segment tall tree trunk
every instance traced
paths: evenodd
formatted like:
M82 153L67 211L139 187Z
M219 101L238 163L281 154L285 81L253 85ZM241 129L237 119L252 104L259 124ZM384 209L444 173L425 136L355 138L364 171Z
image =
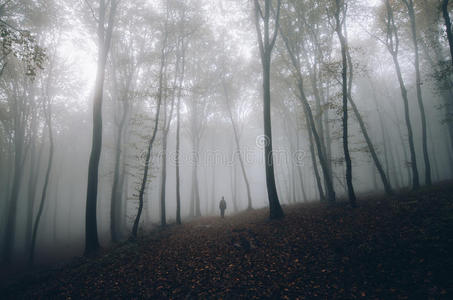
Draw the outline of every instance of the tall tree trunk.
M414 48L415 60L414 62L416 75L416 90L418 105L420 113L422 126L422 138L423 154L425 166L425 182L428 186L432 184L431 173L431 167L430 163L428 150L427 131L427 123L423 100L421 87L422 83L421 81L420 66L419 49L417 37L416 20L413 0L404 0L405 3L408 9L411 27L412 40Z
M176 140L176 156L175 160L176 166L176 223L181 225L181 203L180 180L180 123L181 105L182 91L185 74L185 55L186 49L184 36L181 41L181 72L179 80L177 102L177 117Z
M377 155L373 144L367 130L366 126L352 97L352 83L354 75L354 71L352 59L349 49L347 46L346 51L347 64L349 68L348 91L348 99L350 103L363 135L371 155L374 163L378 171L386 193L387 195L391 195L393 193L390 182L389 182L379 159ZM346 47L348 43L347 31L346 28L346 24L344 22L345 37L344 35Z
M165 202L166 196L166 187L167 165L167 147L168 131L164 130L162 144L162 155L161 186L160 194L161 196L161 226L166 226L166 200Z
M161 52L158 84L157 105L155 118L153 131L148 143L145 159L144 171L141 183L139 190L139 204L136 217L135 218L131 234L131 239L136 239L138 234L138 229L141 216L143 210L144 202L144 195L145 193L150 165L150 159L154 142L157 134L161 107L163 95L163 89L164 71L166 64L166 53L168 37L167 26L167 22L165 25L163 41Z
M329 162L328 162L325 154L322 150L322 143L318 132L316 128L316 125L311 108L308 102L308 100L305 94L303 76L301 72L301 68L300 63L290 44L290 41L283 31L280 29L281 36L283 39L292 64L296 72L297 88L299 93L297 96L302 103L304 111L305 116L308 121L308 129L311 130L315 144L324 179L326 188L327 198L328 202L335 202L336 198L333 183L332 177L332 173L329 167Z
M53 160L54 148L54 143L52 129L52 125L51 118L52 120L51 100L49 99L47 104L47 108L46 116L48 131L50 148L49 149L49 155L47 168L45 178L43 189L42 191L40 203L37 215L34 223L29 260L29 264L33 266L37 235L39 227L40 221L43 211L47 194L48 187Z
M25 235L26 243L25 247L28 252L31 248L31 244L33 225L33 219L34 205L36 197L37 184L38 180L41 163L41 159L44 143L41 143L39 147L39 151L36 151L36 145L37 141L34 139L31 141L32 145L30 151L31 156L30 161L30 171L28 184L27 201L27 206L26 229ZM34 130L33 136L36 136L37 125L36 124L33 126Z
M396 56L393 56L393 59L395 66L400 87L404 107L405 121L408 133L408 140L411 160L410 163L412 171L412 186L416 191L420 186L419 179L419 175L417 165L413 134L412 127L410 119L409 105L407 93L407 90L404 83L401 72L398 59Z
M386 194L389 195L393 194L393 193L390 182L389 182L382 166L380 162L370 138L363 120L352 98L352 97L349 96L349 101L356 117L359 123L361 130L366 142L371 155L382 182L383 183Z
M100 0L98 27L98 62L93 105L93 121L92 144L88 170L88 182L87 187L86 210L85 237L85 255L90 255L96 253L99 247L97 224L97 200L99 163L101 154L102 142L102 112L103 90L105 75L105 68L111 40L114 23L114 19L117 5L117 1L113 0L109 1L110 6L108 24L107 30L105 30L105 21L106 13L105 0Z
M407 90L403 79L399 62L398 57L399 46L399 42L398 31L394 21L393 9L391 5L389 0L385 0L387 15L387 45L388 50L392 57L394 64L398 80L400 87L402 98L404 106L404 112L406 125L408 133L409 147L411 157L412 179L412 184L414 191L420 187L418 170L417 165L415 149L414 145L412 127L410 119L409 107L407 94Z
M275 180L272 146L271 106L270 83L270 74L272 50L275 44L279 26L279 17L281 4L281 0L278 0L277 11L275 18L275 27L272 36L269 29L270 21L270 16L272 0L264 0L264 15L258 0L254 0L255 14L255 23L258 37L263 73L263 97L264 131L265 143L264 147L265 161L266 181L270 214L270 218L275 219L282 218L284 214L279 201ZM262 35L260 20L262 18L264 30Z
M341 0L336 0L336 11L335 15L336 25L336 32L340 41L341 48L342 62L342 98L343 120L342 128L343 130L343 145L344 155L346 167L346 180L348 191L349 201L352 207L356 207L356 198L352 181L352 164L349 150L348 133L348 80L347 76L348 72L347 49L348 45L347 45L345 37L342 30L343 26L342 25L346 18L346 14L344 6L344 2L341 2ZM344 20L340 21L340 14L343 14L343 19Z

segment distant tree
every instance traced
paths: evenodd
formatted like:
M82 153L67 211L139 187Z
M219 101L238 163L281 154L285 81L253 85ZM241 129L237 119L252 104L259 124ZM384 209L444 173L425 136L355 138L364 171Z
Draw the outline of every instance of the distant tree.
M181 120L181 106L183 85L185 76L185 66L186 44L185 38L183 35L180 39L180 52L179 52L181 63L178 86L177 89L177 101L176 108L177 112L176 145L176 155L175 159L176 169L176 223L181 225L181 203L180 180L180 142ZM181 28L185 27L182 24Z
M220 83L228 117L231 123L233 130L234 141L236 146L236 154L238 158L240 165L242 174L246 188L247 196L247 209L250 210L252 209L252 199L250 185L245 166L244 160L242 154L240 143L240 129L239 131L238 120L235 119L234 110L238 110L235 106L236 101L232 98L230 90L241 92L241 88L237 82L238 78L231 78L235 76L228 71L232 71L226 69L235 65L239 66L241 63L236 63L232 60L228 61L226 57L223 57L222 59L220 71ZM244 72L236 72L239 74Z
M21 183L24 172L25 161L29 150L29 145L34 142L27 138L30 130L29 121L36 122L36 116L32 115L36 110L34 101L29 101L28 97L33 95L32 86L38 71L42 69L46 59L45 49L38 45L36 37L31 31L22 29L26 15L24 5L30 5L31 8L35 8L34 3L23 3L11 0L3 2L0 6L0 78L4 77L5 72L9 73L7 79L3 81L7 109L0 109L0 120L2 126L9 135L8 139L10 144L9 155L11 161L9 170L10 170L6 193L5 233L2 243L2 261L10 264L14 242L16 231L16 225L18 205ZM14 14L16 18L9 17Z

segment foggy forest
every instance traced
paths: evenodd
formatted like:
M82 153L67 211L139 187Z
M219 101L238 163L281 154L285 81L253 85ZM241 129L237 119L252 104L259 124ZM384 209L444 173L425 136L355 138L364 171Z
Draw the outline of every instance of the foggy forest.
M248 299L257 298L288 299L447 299L453 296L452 261L453 229L453 37L451 21L453 2L445 0L0 0L0 298L55 298Z

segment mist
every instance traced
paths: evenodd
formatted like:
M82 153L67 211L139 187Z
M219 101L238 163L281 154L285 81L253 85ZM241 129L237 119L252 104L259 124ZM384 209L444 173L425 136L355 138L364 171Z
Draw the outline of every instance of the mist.
M453 39L449 17L452 8L448 1L422 0L381 1L349 0L260 1L207 0L125 1L0 0L0 23L2 52L0 59L0 239L2 264L9 269L23 269L66 262L77 256L89 256L127 241L137 241L162 228L180 226L208 217L219 218L219 200L226 200L226 219L241 213L264 209L270 220L281 220L299 204L320 203L330 206L342 203L353 209L370 197L392 197L399 193L423 190L438 184L448 185L453 176L453 98L452 71Z

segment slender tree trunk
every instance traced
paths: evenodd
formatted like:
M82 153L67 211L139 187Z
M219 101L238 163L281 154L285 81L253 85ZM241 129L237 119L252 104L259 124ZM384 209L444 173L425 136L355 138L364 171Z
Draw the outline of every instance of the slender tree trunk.
M394 20L393 9L389 0L385 0L385 2L387 13L387 46L388 50L392 57L394 64L398 80L400 87L404 108L405 120L408 133L409 147L411 157L412 179L412 184L414 191L420 187L418 170L417 165L413 136L412 127L410 119L409 107L407 94L407 90L403 79L399 62L398 58L399 44L398 30L395 24Z
M347 95L355 116L359 124L362 133L366 142L368 148L372 157L374 163L378 171L386 193L387 195L391 195L393 193L390 182L389 182L379 159L377 155L373 144L367 130L366 126L352 97L351 90L352 92L352 84L354 73L352 58L350 52L348 48L344 51L346 52L347 63L349 68L348 91ZM345 37L345 43L347 47L348 41L346 26L344 23Z
M236 176L236 165L234 160L233 159L232 164L230 171L230 178L231 184L232 198L233 208L234 212L238 212L237 199L236 201L237 194L236 187L237 189Z
M407 90L404 83L401 72L398 59L394 54L393 59L396 70L402 96L404 107L405 120L408 133L408 138L411 161L410 163L412 170L412 186L416 191L420 186L419 179L419 175L417 165L415 148L414 143L412 127L410 119L409 105L408 101Z
M381 180L384 186L385 192L389 195L393 194L393 192L389 181L388 180L383 168L380 162L370 138L367 131L366 127L356 106L352 98L352 97L349 96L349 101L356 117L359 123L361 130L366 142L371 155L377 170L378 170Z
M25 238L26 236L26 245L25 247L29 252L31 248L31 244L33 225L33 219L34 205L36 197L37 184L38 180L41 163L41 159L44 142L39 147L39 151L36 151L36 142L35 138L31 143L33 143L31 147L30 172L28 184L27 210L26 227ZM37 129L36 123L33 127ZM32 135L36 136L36 132Z
M139 224L144 204L144 195L145 193L150 165L150 159L154 142L157 134L161 107L163 95L163 89L164 71L166 63L166 52L168 35L167 28L167 23L164 30L163 43L161 51L159 75L159 80L157 100L157 105L155 118L153 131L148 143L146 155L145 159L144 172L141 183L139 191L139 204L136 217L135 218L131 234L131 239L134 240L137 238Z
M14 244L15 229L17 213L17 208L21 182L23 173L23 166L25 130L23 122L23 117L18 108L19 104L15 104L14 121L14 173L9 203L5 233L3 244L3 260L8 265L11 261Z
M167 164L167 145L168 131L165 131L163 135L162 146L162 161L161 188L160 195L161 193L161 226L166 226L166 205L165 201L166 197L166 186Z
M321 202L322 200L323 202L326 198L323 190L321 181L318 169L316 157L314 148L313 137L312 131L308 128L309 139L310 147L310 151L313 167L314 172L317 186Z
M176 164L176 223L181 225L181 203L180 180L180 123L181 103L182 93L182 89L184 80L185 72L185 43L184 38L182 38L181 45L182 54L181 57L181 72L179 80L178 92L177 101L177 117L176 140L176 156L175 160Z
M383 147L385 165L388 181L391 182L390 176L389 157L388 151L387 140L385 137L386 131L382 117L382 114L379 108L378 101L376 95L376 91L374 85L370 79L370 81L372 92L372 97L376 110L378 117L380 128Z
M415 16L413 0L404 0L405 3L408 9L411 27L412 40L414 47L415 58L416 84L416 91L418 104L421 118L422 128L422 138L423 154L425 166L425 182L428 186L432 184L431 173L431 167L430 163L428 150L427 131L427 121L424 107L421 87L422 83L421 80L420 67L419 48L417 39L416 18Z
M120 182L121 178L125 174L120 174L121 170L121 164L122 146L124 131L125 126L129 108L129 106L126 102L128 100L124 99L125 103L123 106L123 110L121 119L117 129L117 137L115 151L115 158L114 175L111 194L111 205L110 220L111 238L113 242L118 242L121 240L122 232L121 218L122 216L122 187Z
M176 222L179 226L182 222L181 221L181 206L180 177L180 115L181 99L181 95L178 96L177 107L177 118L176 141L176 155L175 159L176 167Z
M33 265L37 235L39 227L40 221L43 211L47 194L48 187L53 160L54 148L54 143L52 129L52 124L51 120L52 118L51 105L50 100L48 100L47 109L46 115L49 139L49 146L50 144L49 152L49 156L45 179L38 211L35 221L33 229L29 262L30 265Z
M265 163L266 181L270 214L270 218L275 219L282 218L284 214L279 201L275 180L272 144L271 108L270 81L270 74L272 50L275 44L279 26L279 17L281 4L281 0L278 0L277 12L275 18L275 26L273 34L270 33L270 16L272 0L264 0L264 11L257 0L254 1L255 11L255 23L258 37L263 73L263 111L265 146L264 144ZM262 18L264 31L262 35L261 29L260 20Z
M131 239L137 239L139 223L144 203L144 195L146 188L146 183L147 183L150 164L150 160L152 149L153 144L155 140L157 133L160 110L162 97L161 94L158 98L157 110L155 120L153 132L148 144L145 160L144 174L142 180L139 191L139 205L136 217L133 226L131 235Z
M305 94L303 76L301 70L300 63L296 57L291 46L288 38L280 28L281 36L283 39L292 64L295 69L296 73L297 87L299 92L298 97L302 103L305 115L308 122L308 128L313 135L314 141L316 145L317 152L324 178L326 188L327 198L328 202L335 202L335 192L332 177L332 173L329 167L329 164L325 155L322 150L322 145L320 137L318 132L316 128L316 124L313 115L312 111Z
M243 177L246 187L248 203L248 205L247 209L250 210L252 209L252 202L251 191L249 182L245 168L245 164L243 160L241 151L240 146L239 134L236 123L233 116L231 106L231 100L229 96L228 90L225 84L225 82L223 82L223 89L225 97L226 104L228 112L229 118L233 128L234 138L236 146L236 153L237 153L240 164Z
M194 215L195 217L199 217L201 216L200 203L199 182L198 184L198 172L199 150L199 143L198 138L194 146L194 151L193 155L194 165L192 170L193 186L193 195Z
M117 5L117 0L109 0L110 6L108 25L107 31L104 24L106 13L105 0L100 0L98 27L98 62L94 96L93 105L93 121L92 144L88 170L88 182L87 187L86 210L85 237L85 255L90 255L96 253L99 247L97 224L97 200L99 163L101 154L102 142L102 112L103 92L105 73L105 69L107 57L109 50L114 23L114 19Z
M336 11L335 15L336 23L336 30L338 37L340 41L342 58L342 96L343 100L342 104L343 114L343 145L344 155L346 167L346 181L348 189L349 202L354 208L356 205L356 198L352 181L352 164L350 155L349 151L348 132L348 80L347 76L348 72L347 51L347 44L344 36L342 30L342 24L340 21L340 13L343 12L343 22L346 17L346 13L344 11L344 3L342 2L340 7L340 0L336 0Z
M216 164L214 161L211 167L212 172L211 177L211 192L210 201L207 202L211 204L211 207L209 211L209 214L214 214L217 202L216 199Z

